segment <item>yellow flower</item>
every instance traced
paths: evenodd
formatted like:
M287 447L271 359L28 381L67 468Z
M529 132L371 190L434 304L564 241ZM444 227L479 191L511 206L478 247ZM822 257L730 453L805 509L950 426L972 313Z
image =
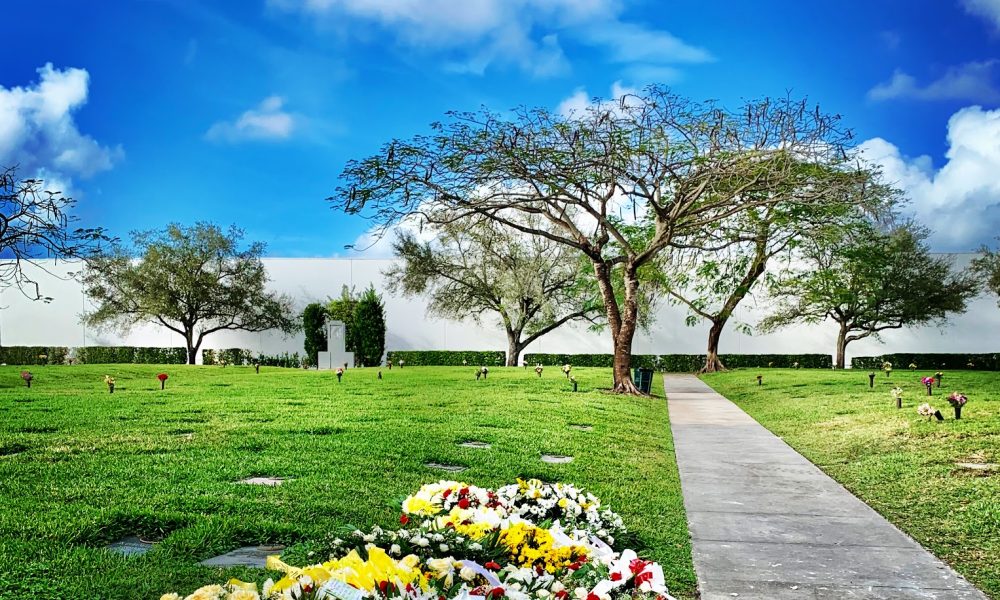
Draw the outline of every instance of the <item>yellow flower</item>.
M200 588L184 599L187 600L218 600L219 597L224 591L221 585L209 585Z
M180 598L179 594L175 593L170 593L166 594L163 594L160 598L160 600L180 600Z

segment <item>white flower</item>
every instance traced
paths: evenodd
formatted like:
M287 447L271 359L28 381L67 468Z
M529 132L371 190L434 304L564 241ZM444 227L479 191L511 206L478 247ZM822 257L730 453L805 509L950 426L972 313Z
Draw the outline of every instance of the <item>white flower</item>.
M413 540L413 542L417 545L421 547L427 547L431 544L430 543L428 539L424 537L418 537Z
M472 581L477 575L476 571L469 567L463 567L460 571L460 576L463 580L468 581Z
M441 544L439 547L441 551L442 552L447 553L450 549L448 545L446 544Z
M469 550L474 551L480 551L483 549L482 545L477 542L473 543L469 545Z
M396 555L400 554L401 552L401 548L398 544L393 544L390 548L389 550L389 554Z

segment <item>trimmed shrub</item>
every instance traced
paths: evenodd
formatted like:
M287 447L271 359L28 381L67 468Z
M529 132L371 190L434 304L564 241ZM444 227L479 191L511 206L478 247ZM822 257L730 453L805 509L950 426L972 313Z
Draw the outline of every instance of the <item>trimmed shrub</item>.
M87 364L183 364L187 363L186 354L186 349L182 347L145 347L123 346L89 346L74 349L76 362Z
M726 368L791 368L797 363L800 368L813 368L828 369L832 368L833 360L831 355L815 354L724 354L719 356ZM662 355L632 354L631 361L631 368L650 368L670 372L696 372L705 365L705 354L668 354ZM604 367L609 368L613 366L613 354L536 354L525 354L524 359L529 364L557 365L570 364L575 367Z
M929 370L949 369L954 370L980 370L995 371L1000 370L1000 353L982 353L978 354L962 353L895 353L878 356L860 357L853 357L851 361L851 369L872 370L881 370L883 362L890 362L895 370L904 370L911 364L917 365L918 369Z
M397 364L399 360L403 360L405 365L416 366L462 366L464 361L469 366L501 366L505 364L506 351L448 351L430 350L426 351L412 350L405 351L389 351L386 356L387 361Z
M0 363L12 365L51 365L64 363L69 349L65 347L21 346L11 346L9 347L0 347Z
M262 366L273 366L285 368L300 368L304 360L307 360L308 357L301 357L297 352L290 354L286 351L281 355L261 355L257 357Z
M227 365L242 366L252 365L255 357L251 350L238 348L230 348L228 349L205 349L202 353L202 361L203 365L215 365L224 360Z

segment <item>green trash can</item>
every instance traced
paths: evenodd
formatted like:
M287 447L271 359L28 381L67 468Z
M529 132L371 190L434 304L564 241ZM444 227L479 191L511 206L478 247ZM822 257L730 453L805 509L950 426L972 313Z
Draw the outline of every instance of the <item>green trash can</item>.
M638 387L640 391L646 394L651 394L651 389L653 374L653 369L647 368L635 368L633 371L633 378L634 384Z

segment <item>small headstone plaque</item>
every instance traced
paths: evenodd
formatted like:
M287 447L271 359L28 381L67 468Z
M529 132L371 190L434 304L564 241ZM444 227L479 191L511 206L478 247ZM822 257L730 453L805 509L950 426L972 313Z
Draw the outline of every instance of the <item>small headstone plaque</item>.
M573 461L573 457L569 456L544 454L540 457L542 461L549 464L564 464L569 463Z
M261 546L248 546L239 548L218 556L204 560L199 563L204 566L226 567L239 566L264 569L267 557L273 555L280 553L284 548L284 546L276 545L263 545Z
M576 430L581 431L593 431L593 425L577 424L570 424L569 427Z
M477 449L488 449L492 446L488 443L480 441L467 441L459 444L461 447Z
M236 483L251 485L274 486L279 486L288 481L293 480L289 478L267 477L260 476L256 477L244 478Z
M424 465L430 468L441 470L448 472L461 472L467 469L467 467L459 465L455 465L445 464L433 462L429 462Z
M136 556L144 554L152 549L153 544L142 540L136 536L128 536L107 546L108 550L127 556Z

